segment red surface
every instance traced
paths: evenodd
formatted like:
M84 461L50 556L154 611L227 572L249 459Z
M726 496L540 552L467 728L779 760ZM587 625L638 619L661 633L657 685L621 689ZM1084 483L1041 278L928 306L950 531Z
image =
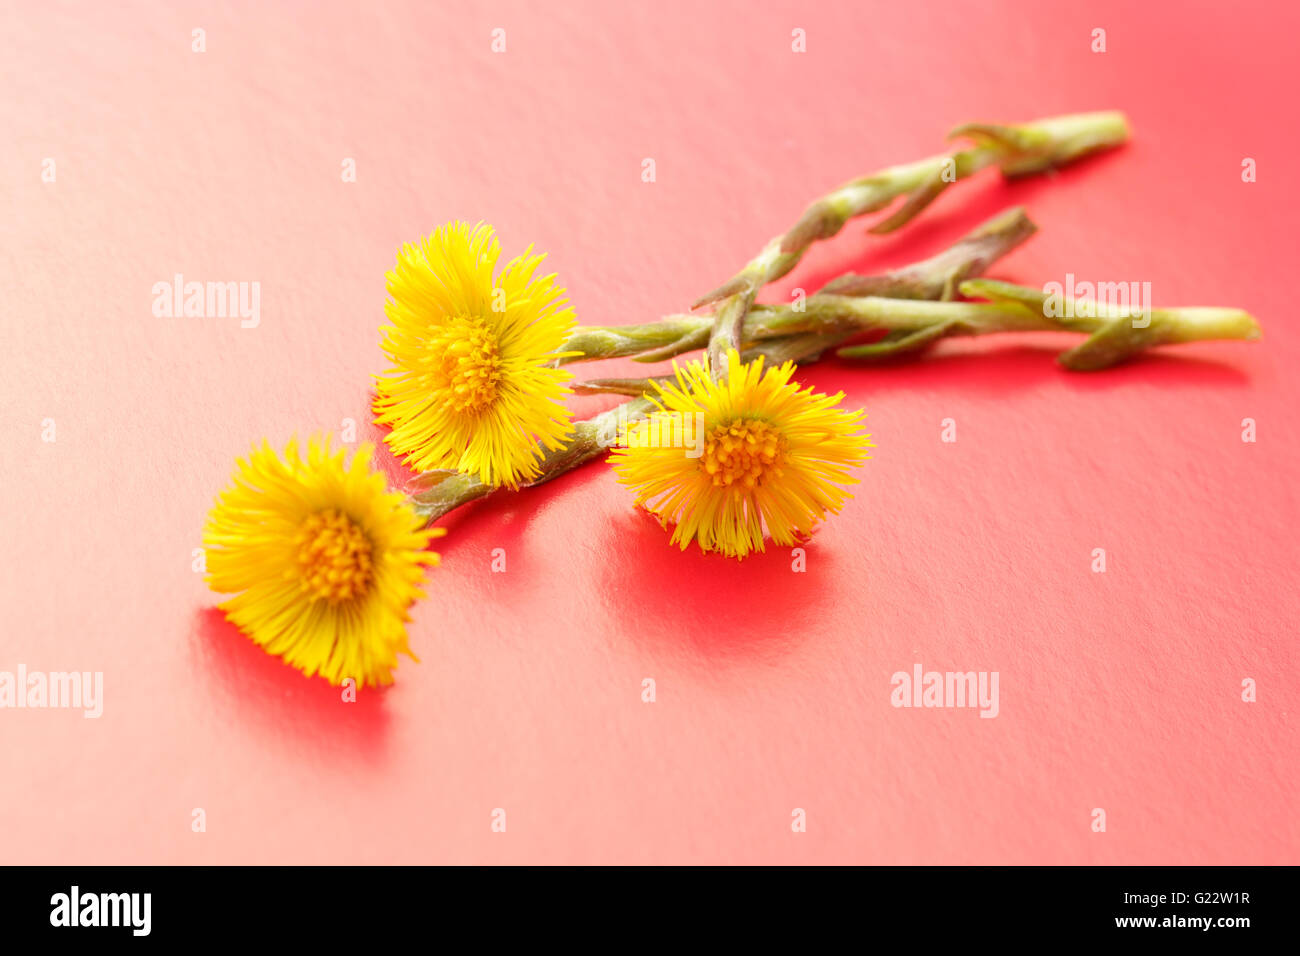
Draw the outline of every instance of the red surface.
M3 342L0 669L103 670L105 713L0 710L0 862L731 862L1296 863L1296 504L1295 123L1283 105L1296 86L1297 10L1282 4L882 4L380 4L349 13L289 4L24 4L0 11ZM259 651L222 619L191 560L208 506L251 441L366 422L369 375L378 370L384 279L398 245L453 217L492 221L509 256L537 242L587 323L632 322L681 308L729 275L821 191L881 166L934 153L952 124L1122 107L1137 134L1130 147L1047 178L1005 186L990 172L949 192L902 234L879 240L854 223L769 294L928 255L1009 203L1024 203L1043 231L994 272L1029 285L1078 278L1151 281L1156 304L1241 305L1262 320L1263 341L1181 347L1104 374L1067 374L1052 362L1068 336L946 343L924 362L876 370L819 365L805 379L865 407L877 447L856 499L809 543L803 575L780 550L740 563L675 550L601 465L454 517L411 631L421 663L403 662L394 688L351 704ZM1000 715L890 707L890 675L920 662L928 669L999 671ZM192 279L262 282L261 324L153 317L151 286L179 272ZM1258 160L1258 183L1240 181L1242 157ZM490 53L490 30L507 29L507 53ZM1089 52L1092 28L1107 29L1107 53ZM492 549L506 548L508 573L490 573ZM207 30L207 53L191 53L191 28ZM342 158L357 159L358 182L341 183ZM940 442L941 419L957 420L958 442ZM793 28L807 30L808 53L790 52ZM657 183L640 182L642 158L657 160ZM41 183L42 158L57 160L57 182ZM792 809L807 810L807 833L791 833ZM1245 417L1257 420L1258 443L1240 441ZM657 680L657 703L641 703L644 677ZM1258 702L1240 700L1245 677L1258 681ZM194 807L207 811L207 832L190 831ZM1107 573L1090 571L1096 547L1107 549ZM496 807L507 809L507 832L490 832ZM1096 807L1107 810L1107 833L1089 828Z

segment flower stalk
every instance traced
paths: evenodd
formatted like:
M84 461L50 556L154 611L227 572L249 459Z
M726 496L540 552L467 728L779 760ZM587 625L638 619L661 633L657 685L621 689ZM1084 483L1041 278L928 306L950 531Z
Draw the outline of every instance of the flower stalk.
M974 279L962 283L960 290L964 297L988 299L993 304L1019 306L1029 316L1050 328L1089 333L1087 341L1058 356L1058 363L1076 372L1109 368L1153 346L1215 340L1254 340L1261 336L1258 320L1243 310L1223 307L1184 307L1138 311L1118 308L1086 299L1074 299L995 280ZM950 334L976 334L957 329L935 333L935 339ZM872 357L845 353L853 349L840 349L841 357Z
M833 294L837 299L847 296L877 296L911 300L953 299L962 280L981 275L988 267L1032 236L1038 229L1021 207L1013 207L992 217L938 255L884 274L865 276L848 273L828 284L822 291L803 303L823 312L826 301L822 293ZM708 345L714 319L707 315L685 314L668 316L657 322L631 326L579 327L562 346L568 362L630 357L640 362L659 362ZM816 330L824 333L816 315L804 326L798 320L800 306L771 307L755 306L741 335L742 345L761 339ZM843 331L850 336L863 330L849 322ZM798 358L809 354L811 349L789 357Z
M964 280L958 288L962 296L989 300L984 302L911 300L873 296L848 296L819 293L806 299L802 311L790 305L755 306L747 317L744 333L748 356L772 343L800 342L799 348L785 350L784 359L807 360L798 353L810 343L817 352L836 342L864 333L884 331L886 336L876 343L838 347L835 354L844 359L883 359L919 350L944 337L1039 331L1083 332L1089 339L1060 357L1061 364L1075 371L1107 368L1153 346L1211 340L1251 340L1261 335L1257 321L1241 309L1192 307L1140 311L1113 308L1096 302L1050 295L1040 290L989 279Z
M958 126L948 137L973 140L972 147L897 166L851 181L814 202L787 232L772 239L736 276L695 302L693 309L717 303L709 346L713 368L721 368L718 358L729 348L739 348L743 336L744 320L760 288L790 272L814 242L835 236L850 219L883 209L899 197L906 197L896 210L869 230L878 234L890 233L910 221L952 184L996 164L1009 179L1037 173L1068 164L1088 154L1123 144L1129 137L1129 127L1122 112L1108 111L1055 117L1017 125L974 123Z
M559 448L547 450L539 464L539 475L518 487L533 487L547 482L608 451L618 439L620 426L646 417L653 409L653 402L644 398L637 398L586 420L573 422L573 435ZM435 470L418 474L408 486L410 503L423 523L433 522L460 506L497 492L501 487L486 483L478 475L450 470Z

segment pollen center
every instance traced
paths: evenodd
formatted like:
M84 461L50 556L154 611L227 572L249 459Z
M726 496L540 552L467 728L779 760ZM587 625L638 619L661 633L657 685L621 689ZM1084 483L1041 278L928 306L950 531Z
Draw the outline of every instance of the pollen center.
M494 334L482 318L462 315L447 318L430 338L428 358L428 383L438 402L449 406L457 412L478 411L495 402L502 373L498 343Z
M337 603L365 595L372 579L372 545L366 534L352 519L331 507L311 515L301 525L296 538L297 558L303 589L318 598Z
M752 419L739 419L728 424L715 427L706 437L700 462L703 469L710 476L714 486L750 489L760 485L768 478L781 475L785 457L780 433L766 422Z

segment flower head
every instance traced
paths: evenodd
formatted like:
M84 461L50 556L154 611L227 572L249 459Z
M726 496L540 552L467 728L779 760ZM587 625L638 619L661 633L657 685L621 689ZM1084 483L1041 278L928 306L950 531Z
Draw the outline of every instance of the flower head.
M220 605L231 621L260 646L310 676L319 673L335 686L350 676L359 686L389 684L398 652L411 656L405 632L409 606L419 597L423 566L437 564L439 556L425 548L443 529L417 530L420 521L401 495L387 491L384 477L368 467L374 446L364 445L345 463L345 451L332 451L328 439L312 438L303 458L294 439L280 455L265 442L236 464L232 485L220 494L203 531L209 585L214 592L235 595Z
M765 532L776 544L789 545L811 532L815 521L837 511L851 495L843 486L857 481L846 470L862 463L872 442L857 427L864 413L836 409L843 395L821 395L792 383L793 362L764 370L762 359L743 365L733 349L727 355L729 376L715 383L706 362L695 362L676 370L676 381L658 387L657 410L646 419L631 424L611 460L620 482L633 490L638 503L674 527L671 540L684 550L693 539L704 549L740 558L764 547Z
M418 244L404 244L394 269L387 274L388 300L382 347L394 367L377 378L376 422L393 426L385 441L416 470L453 469L477 474L486 484L514 486L537 475L543 448L559 448L570 431L570 417L559 399L569 391L563 384L573 377L568 371L554 366L576 319L553 275L535 279L533 274L545 257L524 252L495 276L500 249L491 226L456 223L445 225Z

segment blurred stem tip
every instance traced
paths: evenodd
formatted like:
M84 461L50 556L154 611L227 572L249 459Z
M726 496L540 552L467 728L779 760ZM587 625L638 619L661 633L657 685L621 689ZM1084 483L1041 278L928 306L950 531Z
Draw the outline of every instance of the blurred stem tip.
M1255 340L1262 335L1256 318L1241 309L1221 307L1136 308L1130 305L1116 306L1090 299L1078 299L994 280L974 279L962 283L960 289L962 296L984 299L996 304L1018 306L1049 328L1086 333L1090 336L1081 344L1057 357L1060 364L1071 370L1088 371L1109 368L1153 346L1215 340Z

